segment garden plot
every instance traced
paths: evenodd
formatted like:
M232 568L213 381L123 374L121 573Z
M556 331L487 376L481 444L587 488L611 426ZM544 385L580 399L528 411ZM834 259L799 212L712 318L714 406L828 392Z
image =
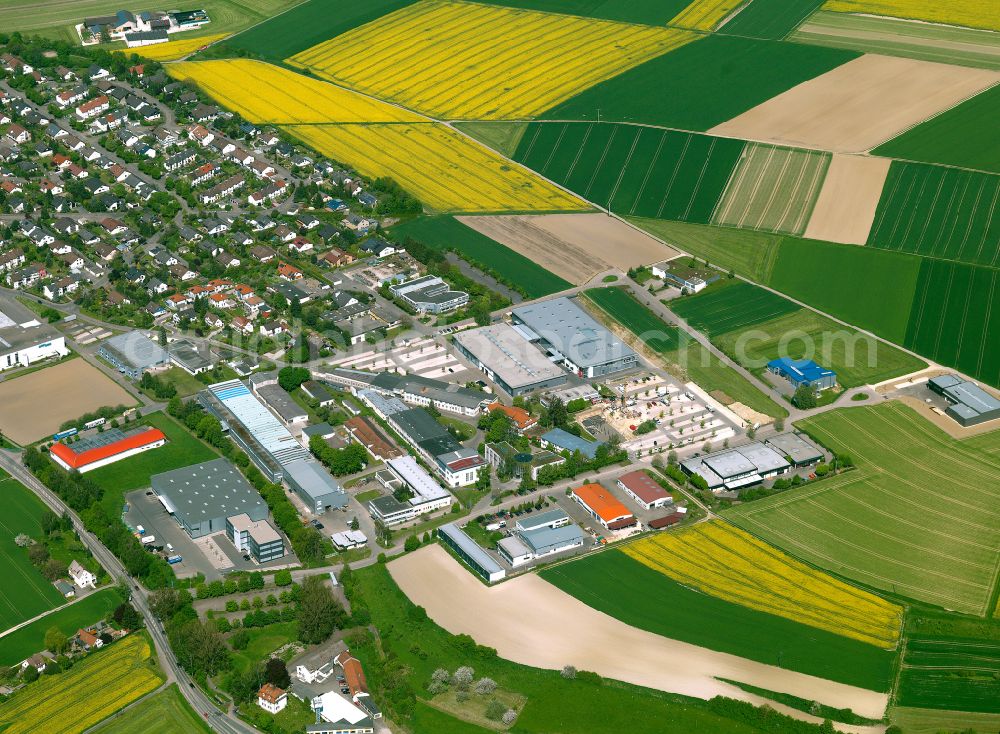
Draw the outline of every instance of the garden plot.
M804 232L804 237L847 244L863 245L867 242L891 162L886 159L838 154L834 154L828 169L827 174Z
M747 146L713 215L712 224L798 235L804 231L821 187L831 156L819 152L757 144Z
M893 57L868 54L803 83L710 130L719 135L847 153L867 151L921 122L955 105L1000 81L998 72Z

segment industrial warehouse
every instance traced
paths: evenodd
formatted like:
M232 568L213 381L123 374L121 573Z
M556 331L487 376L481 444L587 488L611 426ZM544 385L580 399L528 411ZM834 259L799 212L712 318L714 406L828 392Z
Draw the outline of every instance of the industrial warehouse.
M125 433L116 428L76 441L72 446L59 442L54 443L49 450L50 455L54 461L68 471L74 470L83 473L126 459L137 454L163 446L166 442L166 436L158 429L146 427Z
M108 338L101 345L96 354L131 379L138 380L144 372L168 367L171 361L169 353L159 345L138 331L131 331Z
M927 382L930 390L944 397L950 404L945 413L963 426L972 426L1000 418L1000 401L975 384L952 374L932 378Z
M335 368L325 375L330 382L347 387L356 393L362 390L373 390L385 396L397 397L407 403L425 407L433 406L442 411L469 416L475 416L480 414L484 406L495 402L495 398L482 392L444 381L413 375L401 375L390 372L370 372L346 368Z
M32 365L44 359L64 357L70 353L65 344L65 337L50 325L39 322L37 318L12 298L0 297L0 370Z
M567 374L536 348L518 331L508 323L499 323L479 328L463 331L456 335L454 343L459 352L469 360L510 397L517 397L538 390L547 389L564 384L567 380Z
M700 476L712 491L734 490L758 484L767 479L790 472L795 468L815 463L823 457L822 451L798 434L781 434L768 439L766 443L753 442L740 446L695 457L681 461L680 466L686 474Z
M452 495L438 484L417 462L411 455L388 460L386 464L387 470L377 472L377 480L393 494L375 498L369 501L368 506L373 517L378 519L387 525L393 525L409 521L426 514L450 507L453 500Z

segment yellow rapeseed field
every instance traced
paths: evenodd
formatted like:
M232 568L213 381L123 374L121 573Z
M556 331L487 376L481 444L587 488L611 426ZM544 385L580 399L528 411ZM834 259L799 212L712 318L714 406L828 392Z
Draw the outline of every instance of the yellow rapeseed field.
M529 118L608 78L697 38L696 34L686 31L446 0L423 0L306 50L286 60L290 65L309 69L317 75L441 119Z
M56 734L79 734L125 706L159 687L161 679L149 663L150 647L146 639L137 633L110 645L110 649L95 652L66 672L53 676L44 676L0 705L0 729L6 734L36 734L41 731Z
M1000 31L1000 3L996 0L828 0L822 9L832 11L871 14Z
M268 63L244 59L231 59L199 62L184 62L170 65L168 72L177 79L192 81L221 104L238 113L251 122L277 124L379 122L419 122L427 119L409 111Z
M709 521L678 533L655 535L621 548L631 557L681 583L722 599L887 649L895 648L899 638L902 608L878 597L839 581L794 559L743 531L722 521Z
M286 129L307 144L324 154L354 168L364 175L373 178L383 176L391 177L427 205L437 210L473 212L581 210L588 208L582 201L444 125L429 124L327 125L292 126Z
M734 10L744 4L746 0L695 0L670 21L667 25L706 31L712 30Z
M138 55L146 59L162 62L176 61L194 52L203 46L213 43L227 36L229 34L215 34L191 38L186 38L159 44L116 50L117 52Z

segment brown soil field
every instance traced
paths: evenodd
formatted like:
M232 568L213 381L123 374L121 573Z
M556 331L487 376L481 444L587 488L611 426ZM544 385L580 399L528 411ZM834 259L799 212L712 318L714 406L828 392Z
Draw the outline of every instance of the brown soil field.
M921 122L953 106L1000 81L1000 72L871 54L867 54L791 89L710 130L721 135L848 153L865 152Z
M80 357L21 376L0 382L0 428L5 436L23 446L55 434L62 423L104 406L136 405L136 399L98 369Z
M761 704L762 700L717 679L736 680L769 690L784 692L840 708L850 708L860 715L880 719L887 704L887 695L817 678L662 637L630 626L580 602L534 574L527 574L489 588L436 544L405 555L387 566L397 584L413 603L424 607L431 619L450 632L470 634L478 643L495 648L501 657L526 665L555 670L569 664L583 670L598 671L602 676L655 689L707 699L719 694ZM787 710L799 718L816 721L815 717Z
M574 214L475 216L457 217L461 222L529 258L555 274L576 285L586 283L599 273L613 269L625 271L633 267L652 264L679 255L677 251L617 218L598 213Z
M826 177L803 237L849 244L865 245L867 241L892 159L834 154L827 172Z

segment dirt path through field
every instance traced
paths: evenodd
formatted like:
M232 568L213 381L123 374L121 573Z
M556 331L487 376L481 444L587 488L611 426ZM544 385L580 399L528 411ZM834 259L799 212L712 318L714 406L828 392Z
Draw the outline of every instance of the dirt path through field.
M461 216L456 218L468 226L516 251L573 284L583 284L602 272L615 268L625 271L633 267L652 264L679 255L677 251L616 218L597 213L575 214L473 216Z
M781 143L837 152L865 152L917 124L955 105L1000 81L1000 72L873 54L866 54L789 90L708 131L751 140Z
M866 717L881 718L887 704L887 695L825 680L706 649L639 630L591 608L532 573L488 588L436 544L406 555L389 564L389 570L398 585L414 603L423 606L434 621L452 633L467 633L481 644L496 648L501 657L532 666L557 670L570 663L580 669L595 671L606 677L661 690L707 699L719 695L760 703L759 699L717 679L737 680L769 690L785 692L840 708L849 708ZM817 720L797 711L796 717Z
M823 185L804 234L806 238L825 240L841 243L862 245L866 244L891 162L888 158L869 157L834 154Z

